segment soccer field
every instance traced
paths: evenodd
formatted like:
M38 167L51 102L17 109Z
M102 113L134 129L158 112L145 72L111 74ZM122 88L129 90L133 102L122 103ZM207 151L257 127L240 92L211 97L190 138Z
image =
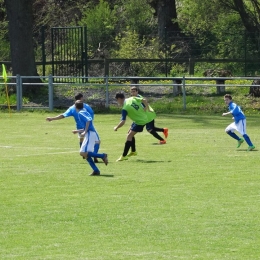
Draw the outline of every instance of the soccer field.
M54 114L35 112L12 113L0 113L1 134L0 143L1 172L0 177L0 259L97 259L101 260L134 259L220 259L260 259L260 172L259 153L260 144L259 131L260 124L258 116L247 116L247 132L256 147L256 151L246 152L247 146L244 142L240 148L236 149L236 142L223 132L227 125L232 122L231 117L178 115L159 115L156 120L156 125L169 128L169 134L166 145L158 145L156 139L145 131L136 135L137 156L131 157L128 161L116 162L117 158L122 154L127 131L131 121L127 118L127 125L114 132L113 127L120 121L120 115L95 115L95 126L101 138L100 152L108 154L109 165L98 163L102 176L88 176L92 171L88 164L79 155L78 137L70 132L76 127L72 118L49 122L44 121L46 117Z

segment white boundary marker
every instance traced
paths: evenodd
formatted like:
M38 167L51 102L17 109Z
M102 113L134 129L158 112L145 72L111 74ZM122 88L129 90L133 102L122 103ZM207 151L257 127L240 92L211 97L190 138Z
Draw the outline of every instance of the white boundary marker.
M62 154L77 153L75 152L79 153L79 151L68 151L66 152L59 152L47 153L35 154L19 155L14 155L17 157L28 157L33 156L31 157L38 156L42 156L51 155L58 154Z

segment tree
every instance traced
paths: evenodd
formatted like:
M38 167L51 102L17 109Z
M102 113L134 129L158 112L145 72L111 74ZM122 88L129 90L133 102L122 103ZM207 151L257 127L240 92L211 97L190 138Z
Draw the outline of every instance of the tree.
M223 6L227 6L230 10L234 11L239 15L244 27L248 34L248 36L252 41L252 42L258 50L259 43L260 27L260 25L259 27L260 19L260 4L259 0L248 0L250 1L242 0L220 0Z
M247 1L243 0L220 0L220 1L224 7L225 6L239 14L242 22L247 31L251 32L255 32L260 30L259 24L260 20L260 4L259 0L251 0Z
M22 0L18 1L14 0L5 0L7 14L8 24L11 55L12 71L13 75L30 76L38 76L36 67L34 50L33 35L33 17L32 8L33 0ZM31 85L23 87L23 91L26 95L31 94L37 94L41 88ZM41 81L38 79L24 79L23 82L30 83L34 83Z
M115 25L118 19L116 13L114 9L111 9L107 1L101 0L98 5L91 5L87 8L83 14L83 19L78 23L83 26L87 26L87 31L90 38L91 45L95 49L98 47L100 42L102 42L102 46L107 46L110 48L112 42L115 35Z
M1 28L0 33L0 60L10 60L10 46L8 38L8 24L6 18L6 12L3 0L0 0L0 24Z
M150 4L155 10L155 16L157 17L158 23L158 35L160 40L164 41L165 39L166 31L168 36L170 36L180 32L181 31L179 25L177 21L177 17L176 2L175 0L151 0Z
M148 1L132 0L121 0L121 3L117 5L116 9L118 17L119 17L117 30L118 28L117 34L121 33L125 31L133 31L141 36L148 35L154 32L157 28L157 24L156 20L154 16L154 9L149 5Z

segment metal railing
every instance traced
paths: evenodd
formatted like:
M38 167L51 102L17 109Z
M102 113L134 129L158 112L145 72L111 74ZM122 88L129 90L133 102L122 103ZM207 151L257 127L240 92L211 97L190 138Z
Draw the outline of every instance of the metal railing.
M81 77L87 79L87 83L67 83L66 85L70 84L74 86L89 86L96 87L105 88L105 107L108 108L109 106L109 93L110 87L115 86L126 87L135 86L148 86L152 87L165 86L172 86L174 94L177 88L181 93L183 101L183 109L185 110L187 105L186 98L186 88L189 87L249 87L260 87L260 85L252 85L252 81L256 80L260 81L260 77L185 77L187 76L179 77L107 77ZM51 75L47 76L21 76L19 75L15 76L8 77L8 81L13 81L9 83L0 83L2 85L13 86L16 90L16 104L17 112L24 108L23 101L23 87L28 85L41 86L46 86L48 89L48 106L46 107L43 106L39 107L35 106L31 107L26 106L26 108L43 109L49 109L51 112L54 108L54 88L57 86L61 86L65 84L65 83L54 83L54 78L71 79L79 79L80 82L82 80L78 77L74 77L54 76ZM247 84L219 84L218 81L233 81L236 80L245 80L251 82ZM27 83L22 81L25 79L40 79L43 83ZM95 80L101 83L93 83ZM198 81L202 83L193 83ZM208 83L204 83L202 82L208 81ZM149 83L144 83L142 82L146 82L149 81ZM150 83L152 81L156 83ZM213 83L214 80L217 83Z

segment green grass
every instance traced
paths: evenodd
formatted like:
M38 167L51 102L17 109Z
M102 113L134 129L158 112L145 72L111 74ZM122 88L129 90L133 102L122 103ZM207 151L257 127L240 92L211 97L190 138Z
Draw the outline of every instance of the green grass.
M0 147L1 168L0 181L0 236L0 259L98 259L102 260L119 259L220 259L258 259L260 254L259 216L260 206L260 177L259 150L247 152L245 143L237 150L235 141L225 134L224 129L231 122L231 118L218 116L184 115L160 115L156 120L156 125L170 128L167 145L157 145L155 139L146 132L136 135L136 141L138 156L122 162L115 162L122 152L128 125L114 132L113 127L120 121L120 115L96 115L95 124L102 141L100 152L107 152L109 156L109 165L98 164L102 175L97 177L88 176L91 170L87 163L78 155L78 138L70 132L75 125L71 118L49 123L44 120L50 113L21 112L12 114L0 113L1 126ZM260 147L259 129L260 125L258 117L249 115L247 122L248 133L257 148Z

